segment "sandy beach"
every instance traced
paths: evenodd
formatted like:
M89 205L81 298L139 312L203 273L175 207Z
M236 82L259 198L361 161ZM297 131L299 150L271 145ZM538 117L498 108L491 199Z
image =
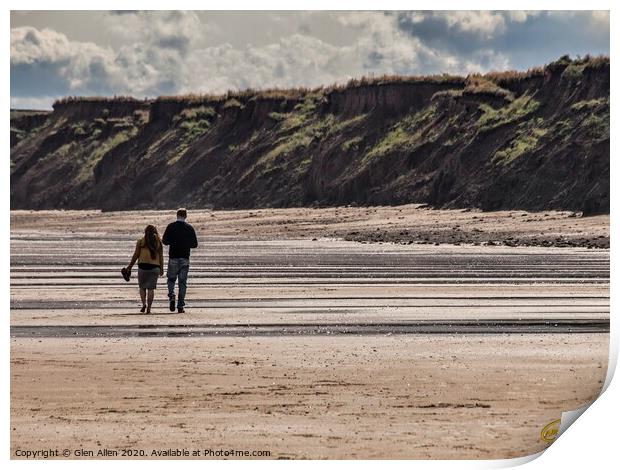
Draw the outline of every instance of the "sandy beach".
M477 210L434 210L418 204L397 206L264 209L219 211L201 210L192 211L192 221L198 233L204 236L230 238L237 240L309 239L326 237L373 243L390 242L405 244L455 244L523 246L543 246L609 248L609 215L582 217L577 213L566 211L548 211L544 212L508 211L484 212ZM134 236L136 229L150 223L163 227L169 221L172 211L135 211L113 212L89 211L19 211L11 211L11 228L18 231L39 230L43 225L50 231L68 233L110 233Z
M560 417L562 410L575 409L595 398L605 376L607 335L541 335L409 336L224 338L52 339L21 339L12 341L12 450L46 448L99 450L110 449L162 450L166 448L268 450L271 458L510 458L534 453L546 447L539 434L546 424Z
M201 243L192 256L186 315L168 312L163 279L157 289L153 315L140 315L136 279L126 284L117 271L128 262L134 244L147 220L163 230L171 212L15 211L11 216L11 456L24 449L70 449L69 458L114 458L125 449L144 451L149 459L167 457L153 452L169 449L229 449L264 452L243 458L511 458L535 453L549 445L539 437L544 425L596 398L606 375L609 334L609 216L580 218L567 213L480 213L464 211L433 211L415 206L398 207L232 211L189 211ZM381 231L381 240L374 240L369 233ZM112 454L96 456L101 449Z

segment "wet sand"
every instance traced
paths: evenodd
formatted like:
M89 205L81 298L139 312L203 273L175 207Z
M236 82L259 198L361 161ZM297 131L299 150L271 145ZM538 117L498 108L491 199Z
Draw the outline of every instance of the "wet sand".
M82 212L14 212L11 216L11 456L19 449L60 448L108 449L227 448L271 451L269 458L506 458L532 454L549 445L540 439L540 431L549 421L596 398L605 377L609 336L609 253L606 249L457 245L366 243L331 238L333 227L309 227L308 220L328 220L333 210L287 210L191 213L202 244L192 255L186 315L170 314L165 297L165 279L161 279L152 315L139 315L136 279L125 284L117 270L127 263L140 228L148 218L163 229L169 213L142 214ZM604 220L570 218L594 238L604 235ZM358 219L352 218L337 222L340 231L352 230ZM399 208L377 208L384 217ZM436 218L441 223L452 211L441 211ZM430 211L420 209L422 226Z

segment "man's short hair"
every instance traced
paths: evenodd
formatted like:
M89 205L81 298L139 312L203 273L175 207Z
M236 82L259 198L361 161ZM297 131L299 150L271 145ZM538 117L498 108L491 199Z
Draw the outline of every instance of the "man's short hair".
M176 214L178 218L187 218L187 210L184 208L179 208Z

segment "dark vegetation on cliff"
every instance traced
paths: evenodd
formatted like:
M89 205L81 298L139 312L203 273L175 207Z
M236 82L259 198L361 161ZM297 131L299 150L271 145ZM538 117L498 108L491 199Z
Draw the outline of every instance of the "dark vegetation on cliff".
M389 205L415 202L444 208L474 207L486 210L511 209L558 209L596 213L609 211L609 58L602 57L571 60L565 56L552 64L524 72L509 72L467 76L393 77L354 80L345 85L326 88L230 92L224 96L195 95L139 100L128 97L106 98L66 98L55 103L53 112L11 111L11 208L91 208L114 209L190 207L240 208L322 205Z

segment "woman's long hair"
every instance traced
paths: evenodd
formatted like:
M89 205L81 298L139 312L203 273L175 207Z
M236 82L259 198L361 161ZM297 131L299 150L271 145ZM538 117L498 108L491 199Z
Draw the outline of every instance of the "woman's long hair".
M155 258L161 242L159 238L158 232L155 226L151 225L147 225L145 229L145 235L144 237L145 243L149 250L151 255L151 258Z

